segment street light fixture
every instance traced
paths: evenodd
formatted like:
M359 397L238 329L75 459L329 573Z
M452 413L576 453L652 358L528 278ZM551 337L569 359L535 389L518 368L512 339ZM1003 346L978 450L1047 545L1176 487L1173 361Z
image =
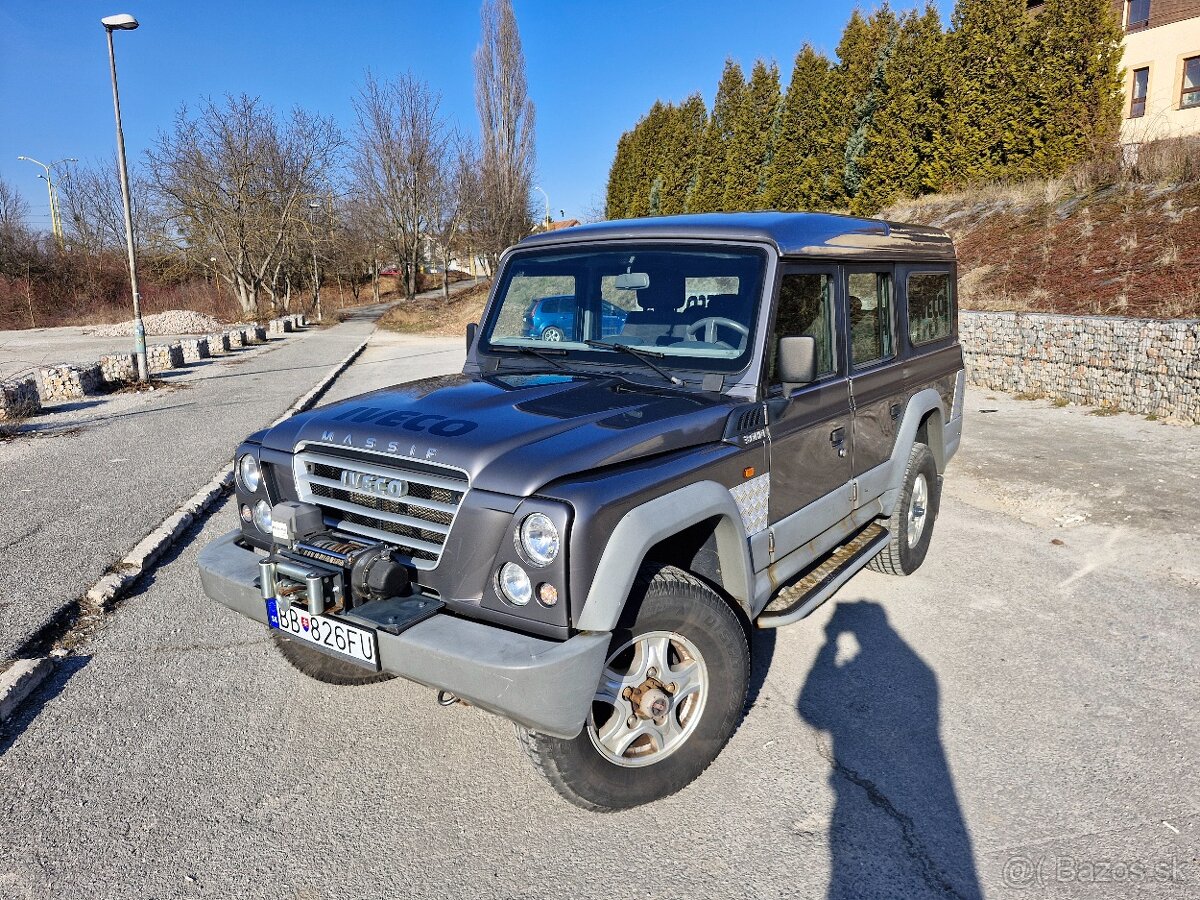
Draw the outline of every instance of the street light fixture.
M58 202L57 191L54 184L52 175L54 167L64 162L78 162L77 158L63 158L48 164L43 163L31 157L22 155L17 157L18 160L31 162L43 168L45 174L37 176L46 181L48 187L52 232L61 251L64 246L64 240L60 207Z
M534 189L542 194L545 199L546 210L545 223L548 226L552 221L550 206L550 201L547 192L542 187L534 185Z
M322 202L318 199L313 199L308 202L310 225L310 232L312 243L312 266L314 303L317 321L322 322L319 271L317 253L317 247L315 227L315 211L321 208Z
M145 332L142 319L136 265L131 206L119 97L113 38L113 31L118 30L126 31L137 29L139 22L130 14L120 14L100 19L106 32L111 74L116 130L120 184L122 193L128 262L134 310L135 351L139 380L146 383L149 379L146 352Z

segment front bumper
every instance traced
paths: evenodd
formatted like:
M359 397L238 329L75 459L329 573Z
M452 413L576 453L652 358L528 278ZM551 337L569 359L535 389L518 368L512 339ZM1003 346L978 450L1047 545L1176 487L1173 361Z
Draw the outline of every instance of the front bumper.
M396 635L377 630L381 670L434 688L448 691L464 700L540 732L562 738L572 738L581 731L597 688L611 637L609 633L582 633L562 642L551 641L440 613ZM259 555L236 544L241 532L234 530L213 541L200 553L199 568L204 594L251 619L267 625L266 607L257 585Z

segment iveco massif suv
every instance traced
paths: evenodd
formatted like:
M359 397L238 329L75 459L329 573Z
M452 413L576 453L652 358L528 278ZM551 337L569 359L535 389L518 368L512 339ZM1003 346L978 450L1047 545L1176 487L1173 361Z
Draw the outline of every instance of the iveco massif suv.
M241 527L207 546L199 563L208 596L269 627L281 653L303 673L341 685L404 677L513 720L528 754L562 796L588 809L607 810L649 802L682 788L706 768L733 732L747 697L750 629L791 624L807 616L862 567L908 575L924 561L938 509L941 475L960 442L964 383L955 312L956 267L952 242L939 230L834 215L757 213L614 221L529 237L505 254L482 323L468 328L468 356L462 374L407 383L311 411L251 436L235 454ZM573 305L564 332L549 340L528 330L527 310L548 296Z

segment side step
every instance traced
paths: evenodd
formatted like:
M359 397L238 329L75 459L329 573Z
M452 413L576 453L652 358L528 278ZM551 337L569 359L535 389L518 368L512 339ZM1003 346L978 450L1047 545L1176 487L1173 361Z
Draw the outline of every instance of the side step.
M860 570L887 545L890 535L888 530L878 523L872 523L850 540L836 549L821 563L798 581L779 592L767 605L755 621L759 627L770 628L791 624L807 616L828 599L847 581Z

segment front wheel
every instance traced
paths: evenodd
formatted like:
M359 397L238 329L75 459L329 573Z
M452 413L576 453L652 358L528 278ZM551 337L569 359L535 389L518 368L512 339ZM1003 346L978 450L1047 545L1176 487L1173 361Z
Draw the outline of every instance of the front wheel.
M563 342L565 339L565 334L563 330L556 326L549 326L541 332L541 340L547 342Z
M518 727L518 736L534 764L563 798L592 811L612 811L648 803L675 793L697 778L712 762L733 733L745 703L749 679L749 652L745 632L731 608L707 585L675 567L656 567L640 576L628 606L630 614L614 634L590 715L580 735L570 740L557 739Z

